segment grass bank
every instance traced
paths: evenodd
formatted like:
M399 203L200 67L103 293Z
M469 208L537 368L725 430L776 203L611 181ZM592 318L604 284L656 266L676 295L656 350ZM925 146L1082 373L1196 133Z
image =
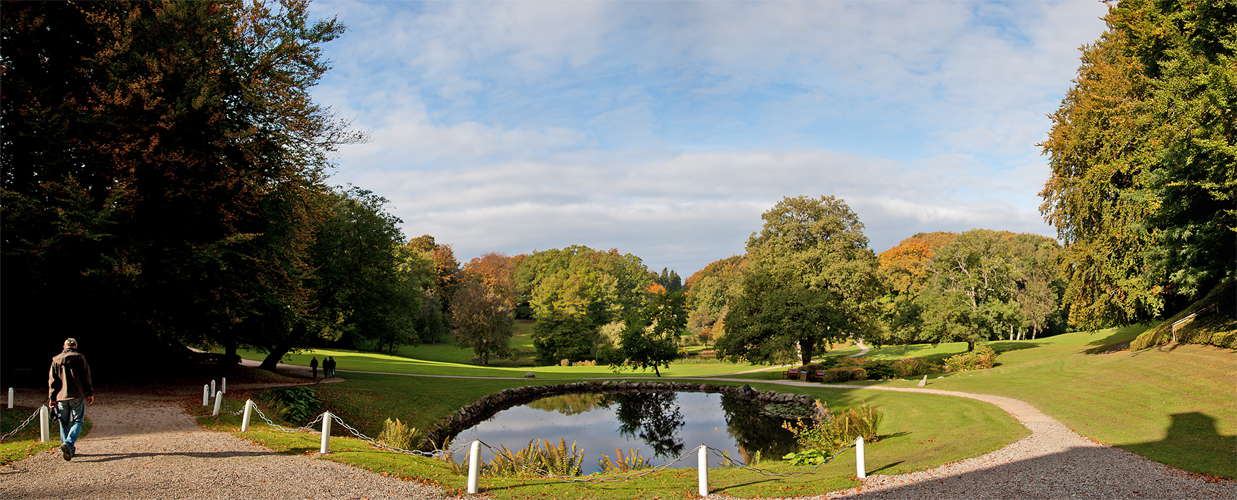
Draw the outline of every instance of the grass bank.
M950 374L944 379L929 378L931 388L1008 396L1028 402L1081 434L1165 464L1195 472L1232 478L1237 476L1237 404L1233 383L1237 378L1237 351L1207 346L1177 344L1138 351L1116 350L1139 335L1147 327L1128 327L1103 330L1095 333L1077 332L1036 340L991 342L991 346L1000 353L997 359L999 365L992 369ZM902 346L873 351L872 355L893 357L907 351L938 355L964 351L966 344L942 344L936 347ZM914 385L914 381L854 383L905 387Z
M1029 433L1024 427L995 406L963 398L842 389L804 388L755 383L759 389L807 394L838 409L868 402L884 413L880 441L867 447L867 469L869 473L895 474L924 469L996 450ZM347 382L317 387L322 401L346 421L374 435L385 418L398 418L419 428L488 393L515 386L546 381L429 378L352 374ZM565 483L537 478L482 478L484 493L495 498L639 498L692 496L697 489L694 469L672 469L637 480L600 484ZM812 495L856 486L854 452L849 452L812 474L797 478L774 478L739 469L714 469L709 473L712 492L744 497ZM407 479L437 484L457 493L465 486L466 478L456 474L443 462L376 450L356 439L333 438L332 452L324 458ZM244 436L282 453L310 453L318 449L318 437L310 432L285 434L262 425ZM200 417L202 425L237 433L240 418L232 416ZM777 472L801 472L805 470L780 461L766 461L761 466ZM540 436L555 441L560 437L570 440L572 436ZM601 449L585 458L596 461Z

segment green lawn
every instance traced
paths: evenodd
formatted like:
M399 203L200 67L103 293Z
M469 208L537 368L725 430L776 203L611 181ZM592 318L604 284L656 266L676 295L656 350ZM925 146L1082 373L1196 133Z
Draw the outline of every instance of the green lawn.
M1078 332L1038 340L991 342L999 353L997 368L954 374L942 379L929 379L931 388L1008 396L1027 401L1081 434L1130 451L1156 461L1195 472L1237 478L1237 400L1234 396L1234 382L1237 378L1237 351L1205 346L1183 345L1134 352L1124 351L1100 355L1111 346L1133 339L1147 327L1108 329L1093 334ZM912 381L892 381L882 385L911 386ZM941 352L951 352L951 345L941 344Z
M825 401L834 410L867 402L883 412L882 440L867 446L866 470L870 473L895 474L924 469L996 450L1029 433L1025 428L995 406L967 399L919 394L888 393L862 390L790 387L756 383L758 389L807 394ZM420 428L485 394L534 381L482 379L450 379L352 374L346 382L316 388L328 408L372 437L385 418L398 418ZM640 480L594 485L565 484L551 480L524 478L482 478L485 493L496 498L642 498L691 496L696 487L694 469L666 471ZM773 478L742 470L713 469L709 474L712 492L744 497L779 495L812 495L856 486L854 452L848 452L813 474L798 478ZM465 477L456 474L440 462L373 450L357 440L334 438L329 459L396 476L438 484L457 493L465 486ZM317 436L309 433L281 434L262 425L245 437L285 453L304 453L318 448ZM205 426L234 431L240 426L237 416L200 417ZM769 460L762 465L779 472L800 472L805 469ZM570 436L542 436L552 440L562 437L572 441Z

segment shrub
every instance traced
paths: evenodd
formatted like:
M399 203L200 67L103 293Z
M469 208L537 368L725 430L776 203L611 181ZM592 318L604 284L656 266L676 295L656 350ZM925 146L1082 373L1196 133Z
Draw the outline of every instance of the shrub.
M563 367L566 367L571 365L571 363L569 359L563 358L565 359L561 359L559 365Z
M560 439L560 443L556 446L546 439L542 444L534 439L525 447L516 452L502 446L485 470L487 474L497 476L537 475L539 471L549 475L562 476L577 476L581 474L581 467L585 454L574 441L569 448L564 439Z
M317 412L320 404L314 391L306 387L291 387L267 390L257 395L258 402L263 403L284 421L298 425L309 422Z
M629 449L626 456L621 449L615 448L616 459L611 459L607 454L601 454L599 461L600 468L602 473L614 472L618 472L622 473L641 470L651 469L653 466L650 459L647 459L641 456L638 449Z
M841 367L831 368L823 371L821 378L822 382L843 382L853 380L863 380L867 378L867 373L863 368L855 366Z
M866 404L857 409L853 408L835 417L818 399L815 403L816 413L810 420L805 421L801 419L793 424L786 422L782 426L796 436L800 451L782 457L796 465L820 465L861 435L866 442L877 442L879 425L883 417L875 409Z
M974 370L992 368L995 364L996 352L987 346L980 346L971 352L960 354L947 358L944 362L943 367L945 371L955 371Z
M410 450L415 443L415 439L419 432L416 428L411 427L403 423L398 418L394 421L388 418L384 423L383 429L376 440L394 448L404 450Z
M893 378L898 374L891 361L874 361L867 364L863 367L866 373L866 378L881 379Z
M910 358L901 358L892 362L892 366L896 377L901 378L916 377L928 374L938 370L937 366L921 358L912 357Z

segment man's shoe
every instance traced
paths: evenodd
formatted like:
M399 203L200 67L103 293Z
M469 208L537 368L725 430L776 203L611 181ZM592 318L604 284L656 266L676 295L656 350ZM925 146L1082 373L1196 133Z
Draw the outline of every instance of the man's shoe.
M65 443L60 446L61 455L62 453L62 458L66 461L70 461L74 454L69 444Z

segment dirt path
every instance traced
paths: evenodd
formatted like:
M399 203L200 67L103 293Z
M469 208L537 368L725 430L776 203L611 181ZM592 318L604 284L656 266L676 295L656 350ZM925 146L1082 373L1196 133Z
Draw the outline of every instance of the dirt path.
M314 458L315 454L296 456L278 454L229 434L205 430L180 408L182 400L195 397L195 391L164 395L100 393L86 411L94 429L78 443L78 455L70 462L63 461L58 450L42 453L0 468L0 497L7 499L46 498L53 499L216 499L365 498L438 499L444 496L438 488L390 478L334 462ZM20 391L19 402L28 406L38 405L41 391ZM58 440L58 430L53 421L52 438Z

